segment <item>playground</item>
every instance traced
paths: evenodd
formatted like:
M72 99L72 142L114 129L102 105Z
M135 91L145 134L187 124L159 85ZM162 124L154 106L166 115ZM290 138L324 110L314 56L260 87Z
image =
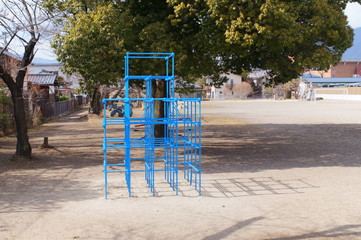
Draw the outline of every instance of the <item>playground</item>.
M178 197L161 176L155 175L154 197L147 185L143 173L134 173L132 180L132 197L129 197L123 174L113 173L108 176L109 191L108 200L104 199L103 155L102 148L103 134L102 117L87 115L86 109L47 123L29 131L34 157L34 161L9 161L14 151L15 136L0 138L0 239L167 239L281 239L285 240L302 239L361 239L361 163L360 145L361 133L361 103L349 101L291 101L253 100L249 101L234 101L202 102L202 196L186 181L180 181ZM48 137L51 148L40 148L44 137ZM141 109L134 108L134 115L140 114Z

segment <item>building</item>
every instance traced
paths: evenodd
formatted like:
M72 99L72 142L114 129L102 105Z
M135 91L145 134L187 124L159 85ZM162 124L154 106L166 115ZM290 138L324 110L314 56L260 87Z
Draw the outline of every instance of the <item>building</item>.
M48 102L52 103L55 102L55 96L59 88L59 84L57 80L58 76L58 72L42 72L38 74L27 74L26 79L27 85L27 89L33 92L34 93L31 95L36 95L36 101L39 102Z
M347 49L345 53L343 54L341 62L336 65L337 66L332 66L330 70L331 72L331 77L338 78L342 78L361 77L361 28L357 28L355 29L354 30L354 40L353 45L351 48Z
M16 77L18 71L21 66L22 59L18 56L7 51L8 50L3 51L3 48L0 47L0 52L2 52L2 54L0 56L0 64L2 69L7 72L14 78Z
M305 74L309 74L325 78L346 78L361 77L361 28L355 28L354 31L354 39L353 46L345 51L342 57L340 62L335 66L331 66L328 71L320 71L316 68L309 69L305 69Z
M242 92L240 86L242 82L242 76L233 74L223 74L220 76L224 77L225 76L229 78L229 80L219 88L212 86L210 90L207 94L207 98L208 97L215 100L220 99L224 99L241 98L241 94Z
M47 72L57 72L59 76L63 79L65 84L63 85L67 87L67 88L74 89L79 88L79 76L78 78L76 74L67 75L69 74L64 73L63 68L63 64L59 63L46 63L48 64L41 63L32 63L28 68L27 74L37 74Z

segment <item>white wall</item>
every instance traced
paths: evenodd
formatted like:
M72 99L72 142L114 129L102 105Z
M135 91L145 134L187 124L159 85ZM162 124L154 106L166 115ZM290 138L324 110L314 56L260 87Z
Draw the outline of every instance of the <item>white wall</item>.
M316 92L316 98L322 98L326 100L328 99L331 100L344 100L349 101L347 100L354 101L361 101L361 95L355 95L337 94L317 94Z
M226 76L230 79L219 88L215 88L213 85L211 89L211 94L210 98L213 99L217 99L234 98L234 96L232 96L232 92L227 89L227 85L228 87L231 83L233 79L233 85L237 84L242 82L242 78L240 75L230 74L221 74L221 78L222 77Z

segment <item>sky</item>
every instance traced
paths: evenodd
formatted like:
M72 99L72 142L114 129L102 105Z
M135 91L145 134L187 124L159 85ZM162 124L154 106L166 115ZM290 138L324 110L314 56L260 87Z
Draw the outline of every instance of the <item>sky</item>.
M356 28L361 27L361 5L358 3L349 3L345 9L345 13L348 17L349 24L352 28ZM45 59L54 60L56 59L56 55L54 54L52 50L49 46L49 43L50 42L46 41L41 43L36 47L38 47L38 51L36 55L36 58L41 58Z
M346 8L345 10L345 14L348 16L349 24L352 28L356 28L361 27L361 5L358 3L349 3Z

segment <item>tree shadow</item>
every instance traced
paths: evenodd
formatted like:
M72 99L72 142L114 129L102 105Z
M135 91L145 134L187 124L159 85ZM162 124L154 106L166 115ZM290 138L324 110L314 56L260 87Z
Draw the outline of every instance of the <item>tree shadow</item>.
M214 240L223 239L230 235L231 234L245 227L254 223L255 222L260 221L264 219L265 218L260 216L258 217L251 218L243 221L240 221L233 225L217 233L204 237L203 240Z
M350 167L361 166L361 156L359 153L359 140L361 137L361 125L357 124L323 124L319 125L279 124L261 124L259 125L205 125L203 128L203 144L202 148L203 160L203 173L248 172L254 172L272 169L283 169L316 167L337 166L346 166Z
M30 172L20 171L3 174L0 178L1 185L0 200L0 213L17 213L21 212L25 213L30 212L42 212L52 210L60 207L59 203L66 201L75 201L98 198L101 194L102 190L102 185L97 186L91 183L70 178L74 173L73 169L61 170L61 172L51 173L45 170L32 173Z
M287 237L267 238L267 240L291 240L310 239L334 239L342 237L349 237L349 239L353 239L357 238L358 240L361 235L361 225L343 225L345 226L341 226L329 229L329 230L310 233Z

